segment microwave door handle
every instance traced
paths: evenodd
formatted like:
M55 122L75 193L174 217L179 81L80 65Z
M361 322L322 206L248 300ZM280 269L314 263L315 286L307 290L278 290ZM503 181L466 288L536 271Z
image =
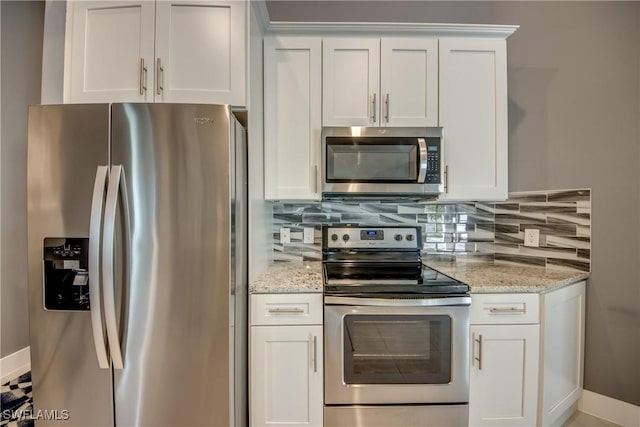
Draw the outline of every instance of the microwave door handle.
M426 142L424 138L418 138L419 158L419 172L417 181L421 184L425 182L426 178L427 170L427 146Z

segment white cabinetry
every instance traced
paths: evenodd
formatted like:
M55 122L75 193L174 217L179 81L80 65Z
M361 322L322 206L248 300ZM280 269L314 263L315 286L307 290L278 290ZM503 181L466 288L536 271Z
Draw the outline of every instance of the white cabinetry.
M275 200L300 199L314 200L320 198L319 181L321 124L321 88L322 84L321 67L321 39L316 37L265 37L264 42L265 166L265 198Z
M167 1L104 1L70 2L67 14L67 60L65 66L65 100L72 103L93 102L168 102L227 103L240 106L245 105L246 71L246 4L242 1L171 0Z
M542 294L472 294L471 323L472 347L470 385L470 426L504 426L515 427L554 426L561 425L573 412L582 390L584 335L585 285L584 281Z
M472 349L470 383L470 426L507 426L512 427L536 425L538 389L539 318L538 294L478 294L472 296L471 323Z
M437 38L415 38L400 37L394 38L323 38L323 126L438 126L437 102L438 92Z
M322 294L317 294L254 294L250 296L250 425L254 427L261 426L323 426L323 340L322 317Z
M442 198L449 200L505 200L508 195L508 144L506 40L466 38L446 38L440 40L439 53L440 90L439 97L440 126L444 128L444 147L446 169L445 192Z
M585 296L585 281L545 294L542 301L543 307L543 335L542 339L543 369L542 374L540 422L541 426L559 425L558 420L562 422L567 416L566 412L575 404L582 395L584 334Z

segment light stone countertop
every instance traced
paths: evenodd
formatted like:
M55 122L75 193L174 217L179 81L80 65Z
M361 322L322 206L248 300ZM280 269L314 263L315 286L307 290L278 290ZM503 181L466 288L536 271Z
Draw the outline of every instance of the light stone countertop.
M474 263L430 262L426 260L426 265L469 285L472 293L543 293L584 280L589 277L589 273L572 270L556 269L532 266L520 266L512 264L496 262Z
M520 266L506 263L492 262L455 263L447 262L437 262L426 260L426 265L469 285L472 293L543 293L589 278L589 273L571 270L555 269L531 266ZM319 293L323 291L321 262L317 261L307 262L275 262L259 275L257 279L250 283L249 292L253 294L266 293Z
M260 293L321 293L323 289L321 261L312 261L308 262L275 262L253 281L249 284L249 292L253 294Z

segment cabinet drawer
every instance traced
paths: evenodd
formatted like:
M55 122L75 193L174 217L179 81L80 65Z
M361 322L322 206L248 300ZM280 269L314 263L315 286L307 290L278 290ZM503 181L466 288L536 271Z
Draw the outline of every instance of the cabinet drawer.
M472 299L470 319L471 324L535 324L539 323L539 294L472 294Z
M308 294L301 293L299 294L256 294L250 295L250 325L285 325L322 324L323 313L322 306L323 308L322 294L318 293Z

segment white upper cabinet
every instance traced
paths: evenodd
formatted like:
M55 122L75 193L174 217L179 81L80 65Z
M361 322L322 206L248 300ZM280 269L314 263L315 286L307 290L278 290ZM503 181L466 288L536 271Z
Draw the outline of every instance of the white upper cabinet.
M438 126L438 40L430 38L382 38L381 42L380 103L380 126L413 126L418 127Z
M379 111L380 100L379 95L380 73L380 40L376 38L323 38L323 95L322 99L323 111L322 121L324 126L377 126L380 120Z
M245 3L241 1L169 1L163 0L156 3L156 89L156 101L173 102L211 102L241 106L245 104Z
M70 46L71 52L70 61L67 67L67 85L69 94L68 101L76 103L140 101L153 101L153 92L143 88L150 83L148 70L145 74L144 68L153 67L154 50L155 2L96 1L94 2L69 2L69 9L67 35L71 31Z
M106 1L70 2L67 15L67 58L65 68L65 101L73 103L89 102L166 102L227 103L239 106L245 105L246 71L246 5L244 1L163 0L159 1Z
M321 87L322 83L321 70L321 39L314 37L266 37L264 41L264 108L265 120L264 124L265 140L265 198L273 200L302 199L311 200L320 199L319 181L321 124Z
M441 198L448 200L505 200L508 194L508 139L506 39L451 38L440 40L439 53L439 121L444 130L444 150L446 170L445 191Z
M437 126L438 122L438 44L435 38L413 38L399 37L395 38L324 38L323 43L323 126Z

